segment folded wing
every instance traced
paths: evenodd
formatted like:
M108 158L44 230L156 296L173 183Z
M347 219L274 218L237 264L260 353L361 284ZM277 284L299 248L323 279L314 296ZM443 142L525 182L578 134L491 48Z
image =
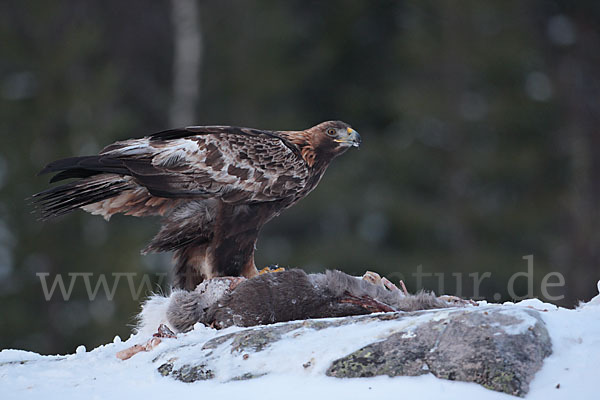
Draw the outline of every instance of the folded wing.
M41 173L57 172L50 182L73 178L79 179L34 195L35 201L41 206L43 218L62 214L81 207L106 217L119 212L137 215L166 214L169 204L174 206L186 199L200 199L217 198L227 203L236 204L275 201L294 195L305 186L308 175L307 166L295 146L272 132L232 127L191 127L183 129L164 131L148 137L117 142L103 149L99 155L69 158L50 163Z

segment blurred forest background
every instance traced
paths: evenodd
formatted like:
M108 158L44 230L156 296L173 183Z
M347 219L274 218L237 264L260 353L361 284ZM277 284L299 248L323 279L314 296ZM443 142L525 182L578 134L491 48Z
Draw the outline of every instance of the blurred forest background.
M600 1L477 1L191 1L93 0L53 1L2 0L0 8L0 348L21 348L45 353L72 352L79 343L91 348L129 334L141 301L133 298L125 280L119 284L112 300L102 291L91 301L80 279L67 302L57 292L46 302L38 273L48 273L48 284L60 273L68 286L70 273L92 273L92 287L101 274L131 273L138 287L147 273L153 284L140 288L143 296L169 287L167 280L157 281L170 268L170 255L140 256L139 251L156 232L160 221L118 216L108 222L80 211L54 221L38 222L25 198L47 187L47 178L35 175L48 162L67 156L92 154L113 141L192 124L227 124L268 129L303 129L330 118L348 121L364 138L360 151L352 150L334 162L312 195L269 224L258 240L257 263L300 267L312 272L334 267L356 275L372 269L397 281L402 277L411 291L424 287L436 291L503 301L512 299L506 287L512 274L527 271L526 255L534 255L533 295L545 298L539 287L546 273L559 272L565 277L565 286L549 289L551 296L565 296L556 303L570 307L597 294L596 283L600 278ZM469 274L490 272L492 278L483 280L478 293ZM522 276L514 281L516 294L527 294L528 282ZM413 274L420 268L425 273L438 273L419 282Z

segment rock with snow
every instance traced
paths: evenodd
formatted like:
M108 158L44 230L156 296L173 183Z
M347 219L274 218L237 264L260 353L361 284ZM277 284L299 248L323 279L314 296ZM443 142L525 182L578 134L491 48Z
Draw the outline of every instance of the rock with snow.
M417 376L375 376L367 378L336 378L330 372L349 356L378 343L390 343L392 339L409 343L430 323L450 321L432 353L453 354L452 348L477 356L498 353L501 360L519 373L519 363L531 363L533 379L529 384L528 400L594 399L598 397L598 361L600 357L600 304L597 297L575 309L566 309L535 299L501 305L480 302L478 307L407 313L391 313L342 318L300 321L250 328L233 327L217 330L198 324L190 331L173 338L164 335L156 346L122 361L116 354L148 342L163 319L167 303L165 298L155 303L153 328L147 318L149 332L141 331L125 339L115 338L112 342L94 349L63 355L41 355L26 351L5 349L0 352L0 391L3 399L78 399L90 397L111 399L213 397L259 399L284 397L288 400L339 398L381 399L391 397L497 400L515 398L505 393L487 389L478 376L470 375L465 381L445 379L435 363L415 363L414 372L420 364L422 374ZM489 347L481 345L481 353L459 347L465 328L468 336L475 337L473 331L482 330L493 333ZM460 316L453 313L495 314L496 310L501 314L501 325L458 327L461 323L478 322L479 315ZM545 351L544 326L551 338L553 352L543 361L541 369L534 374L535 362L531 352ZM499 360L483 366L462 358L462 369L487 371L482 377L496 376L493 367L504 366ZM506 324L504 317L515 318L515 323ZM514 348L522 348L522 353L512 353ZM395 356L404 369L406 362ZM539 344L529 341L537 335ZM538 325L541 317L545 325Z
M537 311L524 308L488 306L402 313L390 313L332 319L299 321L252 328L221 335L207 341L172 347L158 354L153 360L160 374L185 382L214 379L225 381L247 380L275 373L282 369L298 367L282 365L290 339L306 343L305 349L308 356L301 368L309 368L327 363L326 375L337 378L370 377L379 375L396 376L412 376L431 374L439 378L477 383L489 389L520 396L527 394L529 382L540 368L545 357L551 354L551 341L547 330ZM351 331L358 331L366 334L358 340L364 343L357 351L345 352L346 344L339 346L339 337L353 337ZM327 351L323 352L316 349L325 347ZM279 360L277 365L273 366L273 360Z
M384 342L394 334L405 335L407 340L413 340L419 327L431 321L448 319L447 311L456 312L502 310L501 314L523 316L523 324L515 324L503 332L517 337L535 323L529 317L543 320L552 340L552 354L547 357L529 385L528 400L594 399L598 397L598 361L600 357L600 305L598 298L575 309L566 309L535 299L526 300L516 304L494 305L481 302L479 307L406 314L379 314L338 319L313 320L285 323L263 327L245 328L233 327L217 330L198 324L190 332L178 334L176 338L165 338L155 347L123 361L115 356L130 347L147 343L162 320L159 312L151 332L142 331L122 340L116 338L108 344L83 352L58 356L44 355L18 350L0 350L0 391L3 399L79 399L86 397L135 399L204 397L285 398L291 400L342 398L379 399L391 397L497 400L515 398L505 393L487 389L473 380L465 382L437 378L424 364L424 374L417 376L376 376L368 378L338 378L326 375L336 361L378 342ZM164 300L155 304L157 311L167 305ZM540 313L529 314L533 308ZM177 370L183 379L176 378Z
M537 311L525 309L517 310L510 308L484 308L477 310L463 310L444 313L409 330L392 334L386 339L366 346L333 362L326 374L336 377L365 377L381 375L396 376L415 376L430 373L439 378L478 383L487 388L519 396L527 394L529 383L542 365L544 358L551 354L551 341L547 330Z

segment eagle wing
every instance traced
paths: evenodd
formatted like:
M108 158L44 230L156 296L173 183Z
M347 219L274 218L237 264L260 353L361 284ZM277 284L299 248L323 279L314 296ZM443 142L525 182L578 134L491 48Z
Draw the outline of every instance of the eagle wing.
M275 201L297 196L306 185L309 175L308 166L296 146L274 132L226 126L198 126L160 132L144 138L120 141L106 147L98 155L66 158L48 164L40 173L56 172L51 182L72 178L80 179L48 189L33 196L34 202L41 211L41 218L45 219L65 214L78 208L109 218L116 213L138 216L155 215L165 215L184 202L193 199L205 199L216 198L233 205Z
M227 127L189 127L184 129L166 131L141 139L118 142L106 148L100 153L100 157L121 162L124 169L124 174L133 176L138 183L146 188L153 196L171 198L219 198L225 202L233 204L272 201L292 196L305 185L308 175L308 168L295 146L271 132L243 128Z
M294 195L305 186L308 175L308 167L295 146L273 132L224 126L192 127L161 132L148 137L117 142L105 148L96 156L75 157L57 161L48 165L41 173L61 171L52 178L52 182L70 178L86 178L101 174L113 174L133 177L136 183L144 188L154 197L174 199L181 198L217 198L232 204L274 201Z

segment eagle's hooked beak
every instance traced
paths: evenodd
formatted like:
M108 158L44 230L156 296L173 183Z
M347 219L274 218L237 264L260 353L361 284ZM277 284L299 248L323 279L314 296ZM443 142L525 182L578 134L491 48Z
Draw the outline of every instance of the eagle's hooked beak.
M349 146L355 147L359 147L362 141L362 140L358 132L353 129L349 127L347 129L347 136L343 135L342 133L338 131L338 139L334 139L333 138L334 142L345 144ZM339 138L341 135L343 138Z
M353 147L359 147L362 142L362 140L358 132L353 129L349 127L348 126L347 131L348 132L350 141Z

